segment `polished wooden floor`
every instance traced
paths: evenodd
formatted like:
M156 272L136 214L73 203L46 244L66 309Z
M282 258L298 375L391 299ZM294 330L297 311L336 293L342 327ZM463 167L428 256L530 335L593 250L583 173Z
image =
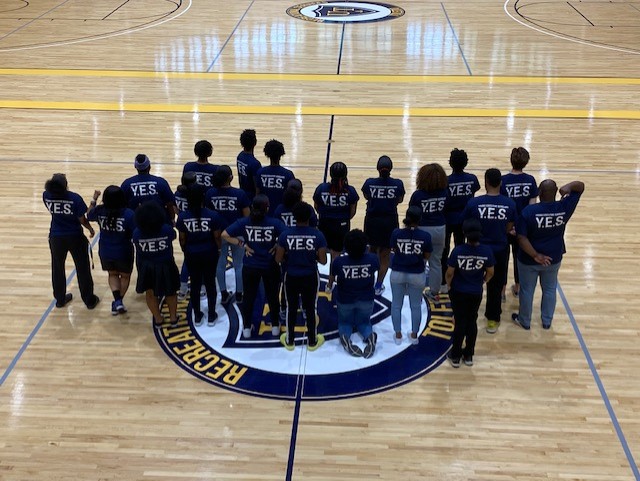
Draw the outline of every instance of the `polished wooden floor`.
M285 12L295 1L271 0L234 1L5 0L0 7L0 346L0 480L4 481L115 480L399 480L637 480L640 451L639 289L640 109L639 3L610 1L519 3L489 0L401 1L405 16L385 22L345 25L317 24L288 17ZM148 153L154 170L175 185L197 139L208 138L214 145L214 163L233 163L243 128L256 128L260 142L277 137L287 146L284 161L306 183L307 197L323 176L330 138L330 161L346 161L355 186L374 173L375 159L387 153L410 190L420 164L446 160L452 147L464 148L470 155L470 170L479 175L490 166L507 170L510 148L523 145L531 151L530 173L562 183L576 179L586 182L586 192L567 231L567 254L560 274L561 292L552 331L523 331L505 321L496 335L479 334L475 367L456 370L445 364L423 378L382 394L341 401L302 403L297 419L295 402L267 400L228 392L201 382L175 367L156 343L142 298L129 294L129 315L111 317L106 277L94 270L98 294L105 300L93 313L76 300L66 309L52 309L47 234L49 217L40 200L43 183L54 172L67 172L71 188L89 200L92 192L131 175L135 153ZM508 296L505 315L517 308L517 300ZM296 442L291 440L293 422L298 422Z

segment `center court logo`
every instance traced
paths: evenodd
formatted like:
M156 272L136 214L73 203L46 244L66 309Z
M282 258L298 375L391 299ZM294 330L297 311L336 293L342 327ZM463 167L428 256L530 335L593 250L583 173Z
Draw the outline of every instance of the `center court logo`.
M447 296L441 296L441 302L423 306L423 320L419 332L420 342L416 347L406 340L399 346L393 342L393 331L390 315L390 286L386 288L385 295L376 299L371 321L378 338L376 353L369 359L351 357L341 347L337 333L337 318L335 304L323 290L327 279L327 267L321 265L321 278L318 302L319 331L325 335L326 342L318 351L307 352L305 323L300 313L296 329L296 349L292 352L285 350L277 337L271 335L267 309L262 298L257 302L262 312L256 311L253 319L260 319L259 325L254 325L254 334L251 339L243 339L240 313L235 303L225 307L217 306L218 320L213 327L202 326L196 327L188 314L188 302L180 302L179 307L180 321L177 327L155 330L157 339L162 348L177 365L197 378L214 385L236 392L267 398L295 400L298 384L302 381L301 397L305 400L328 400L362 396L388 390L412 381L431 371L443 361L450 347L453 328L452 310ZM404 330L408 330L410 314L407 298L402 314ZM358 333L352 335L354 342L364 346Z
M384 3L359 2L343 1L321 1L305 3L293 6L287 9L287 14L295 18L318 23L355 23L374 22L392 19L403 16L405 12L402 8L392 5Z

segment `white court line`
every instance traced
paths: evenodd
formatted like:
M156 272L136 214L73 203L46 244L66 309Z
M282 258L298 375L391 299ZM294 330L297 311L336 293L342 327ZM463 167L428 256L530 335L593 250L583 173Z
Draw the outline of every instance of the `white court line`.
M31 50L35 49L69 45L94 41L128 34L156 27L180 17L190 9L192 5L192 0L187 0L188 4L185 9L180 12L176 15L165 19L159 22L148 25L137 27L120 32L109 33L88 38L65 41L55 42L45 44L37 45L4 48L0 48L0 52L5 52L27 50Z
M560 35L537 27L524 22L513 16L508 10L508 5L511 0L506 0L504 4L504 11L511 19L526 27L544 34L567 41L580 44L604 49L617 51L636 55L640 55L640 52L619 47L598 44L584 40L576 39Z

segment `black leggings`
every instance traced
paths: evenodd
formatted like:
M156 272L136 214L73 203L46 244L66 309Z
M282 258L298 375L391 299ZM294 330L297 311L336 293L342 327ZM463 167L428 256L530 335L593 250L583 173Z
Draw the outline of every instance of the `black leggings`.
M210 319L215 311L215 306L217 293L215 279L218 258L217 254L185 254L185 261L191 280L191 303L193 311L197 316L201 316L202 312L200 308L200 296L201 286L204 285L207 294L209 314Z
M442 262L442 279L441 284L443 285L447 283L445 277L448 266L448 258L451 251L451 236L453 233L454 247L465 243L465 238L462 229L462 224L447 224L446 227L445 239L445 243L443 252L441 260Z
M460 359L461 356L470 357L474 355L474 350L478 331L477 324L478 310L480 306L482 298L482 294L471 294L459 292L454 290L449 292L455 323L454 331L452 341L451 359ZM462 345L466 338L464 351Z
M243 319L243 328L249 328L252 326L254 307L259 287L261 281L263 282L267 303L269 307L269 315L273 326L279 325L279 301L278 297L281 282L280 267L275 263L265 269L261 269L243 266L242 274L244 294L241 306L241 312ZM262 312L262 306L260 306L260 312Z
M287 303L287 344L293 344L295 336L295 327L299 302L298 303L299 296L301 299L301 304L306 316L308 344L314 346L317 342L316 303L319 284L318 273L304 276L293 276L285 273L284 282L284 287Z
M88 251L89 243L86 237L82 234L70 236L55 236L49 238L49 242L51 254L53 295L58 304L63 304L66 293L66 281L65 262L68 254L70 252L74 262L77 275L79 288L83 302L87 305L91 305L95 303L94 287L91 271L89 255Z
M495 260L494 271L494 275L487 284L486 293L485 317L489 320L500 322L500 317L502 313L502 290L505 284L507 275L508 249L508 245L501 250L494 253Z

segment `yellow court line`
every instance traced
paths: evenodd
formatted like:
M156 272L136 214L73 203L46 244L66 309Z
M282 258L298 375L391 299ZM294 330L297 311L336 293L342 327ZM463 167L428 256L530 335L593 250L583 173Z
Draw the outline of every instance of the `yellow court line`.
M0 108L75 111L143 112L182 113L256 114L271 115L317 115L407 117L494 117L541 118L554 119L564 118L587 119L621 119L640 120L640 110L610 110L538 109L498 109L464 108L382 107L330 106L291 106L269 105L232 105L133 103L101 102L59 101L0 100Z
M537 77L515 76L469 76L461 75L457 76L447 75L438 76L416 75L400 75L306 74L276 73L209 73L187 72L163 72L124 70L58 69L0 69L0 75L9 76L93 77L118 78L138 78L195 80L199 79L223 81L273 81L296 82L329 82L352 83L430 83L490 84L584 84L617 85L640 85L640 78L584 77Z

